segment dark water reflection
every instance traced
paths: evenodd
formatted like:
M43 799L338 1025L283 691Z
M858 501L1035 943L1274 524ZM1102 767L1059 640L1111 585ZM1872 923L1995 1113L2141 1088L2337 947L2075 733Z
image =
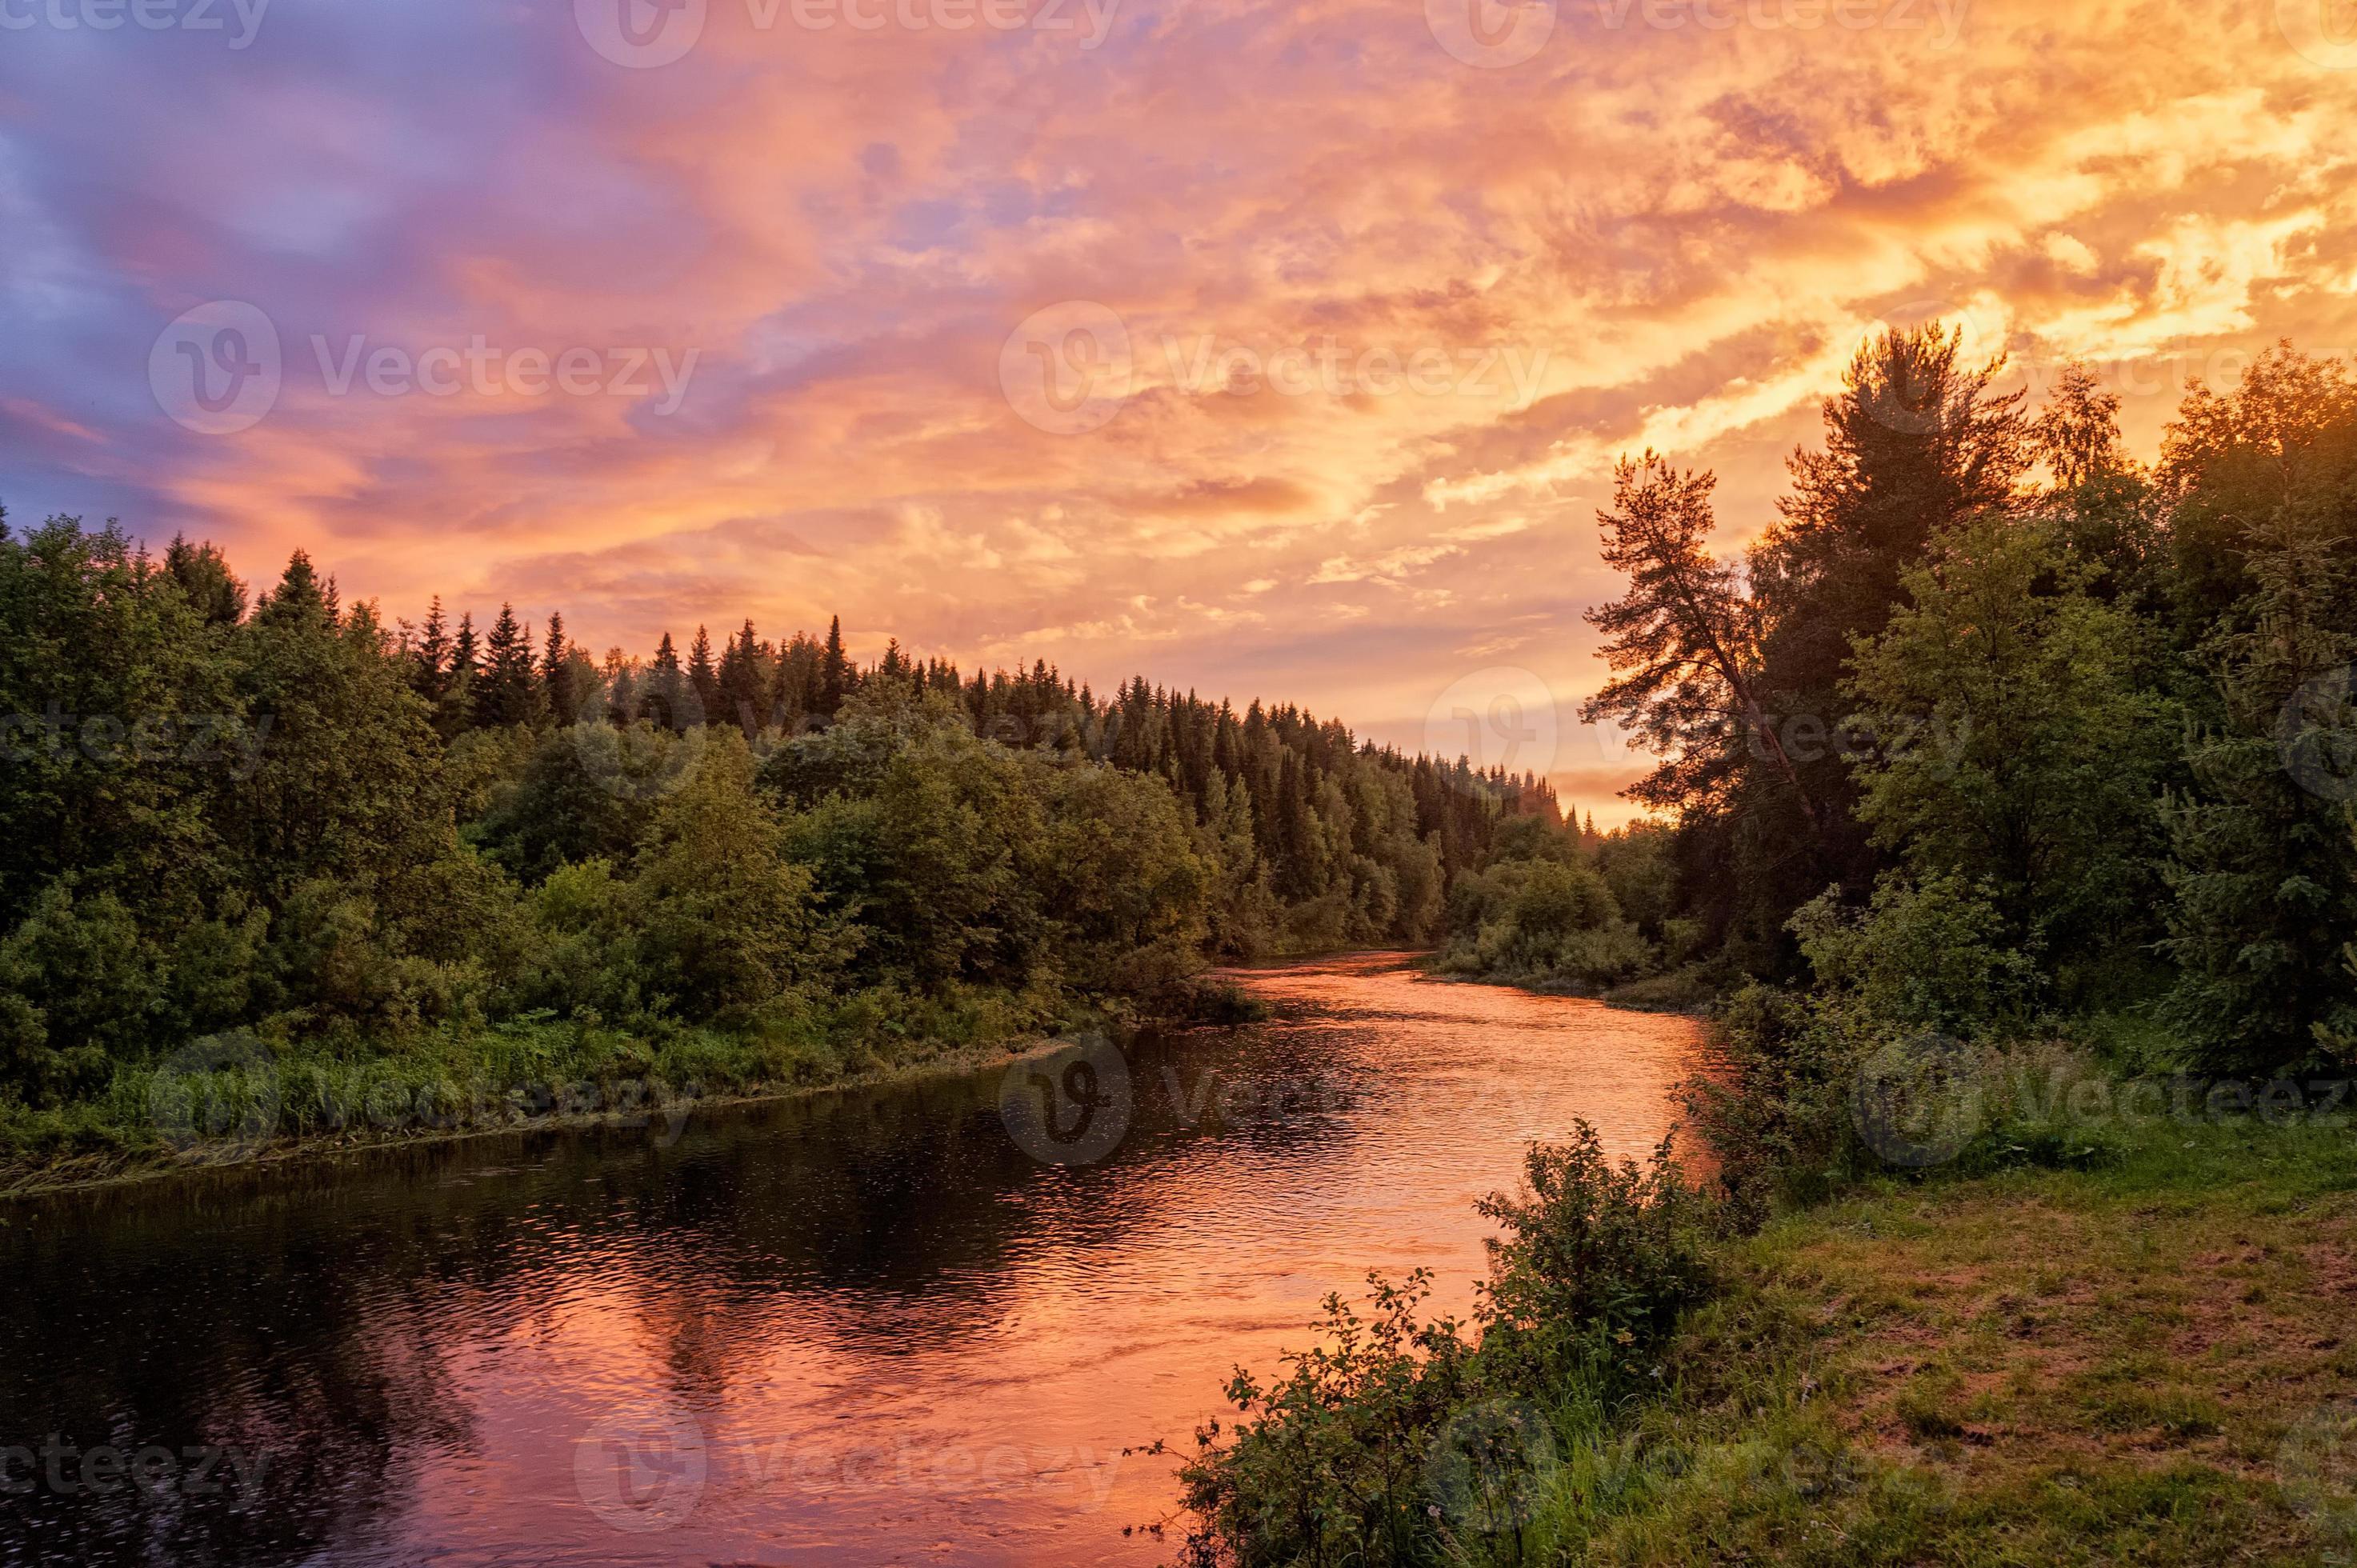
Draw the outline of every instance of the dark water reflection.
M1482 1263L1474 1197L1514 1180L1521 1145L1587 1116L1617 1153L1656 1140L1694 1043L1691 1025L1568 1000L1427 981L1386 957L1361 957L1254 972L1246 980L1280 1008L1269 1026L1130 1042L1126 1135L1094 1165L1041 1165L1008 1137L995 1073L695 1117L675 1142L620 1130L522 1134L1 1208L0 1451L0 1559L10 1562L1150 1563L1167 1553L1122 1530L1168 1511L1168 1468L1122 1447L1189 1434L1238 1360L1264 1368L1304 1333L1326 1291L1353 1286L1368 1267L1435 1269L1444 1308L1464 1309ZM139 1477L117 1477L99 1447L138 1456Z

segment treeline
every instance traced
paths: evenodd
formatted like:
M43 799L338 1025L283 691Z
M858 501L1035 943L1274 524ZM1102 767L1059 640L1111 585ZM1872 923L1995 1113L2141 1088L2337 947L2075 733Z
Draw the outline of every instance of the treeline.
M733 726L760 748L827 728L867 693L963 722L988 742L1158 777L1220 845L1232 881L1216 913L1213 950L1230 957L1389 940L1421 942L1435 929L1447 881L1487 856L1494 822L1526 813L1555 825L1561 809L1544 780L1360 745L1340 721L1319 721L1293 705L1234 707L1132 680L1104 700L1044 663L963 676L952 661L909 659L895 640L864 670L845 656L838 618L822 639L803 632L772 644L747 620L715 656L707 629L699 625L683 662L668 632L645 660L611 648L599 661L568 640L557 614L535 656L533 631L504 605L489 633L479 639L467 615L449 631L437 597L422 626L396 625L394 644L444 737L466 750L470 734L541 733L586 722L685 734L704 726ZM556 767L579 766L576 746L552 751Z
M676 1070L727 1084L826 1077L916 1046L1010 1036L1067 1018L1075 1005L1149 1005L1207 958L1429 938L1451 876L1483 858L1501 821L1558 811L1544 784L1378 749L1291 706L1233 708L1134 682L1103 700L1045 668L972 676L890 650L864 668L845 657L839 628L771 645L747 625L716 655L700 628L683 661L668 635L649 659L587 656L553 616L539 638L506 609L479 639L469 618L387 627L372 604L346 607L299 552L268 590L252 595L217 549L179 540L156 559L122 533L61 518L0 539L0 1109L53 1107L112 1094L131 1121L139 1073L189 1043L236 1034L248 1054L420 1063L479 1077Z
M1873 986L1885 1015L1953 1031L2018 1029L2036 1018L2109 1016L2180 1065L2235 1072L2350 1058L2357 1047L2357 854L2348 801L2357 795L2357 735L2348 702L2357 644L2357 382L2347 367L2281 346L2260 356L2231 392L2197 387L2176 413L2157 466L2140 465L2121 446L2117 403L2083 366L2065 370L2040 408L2000 386L2004 365L1964 363L1957 335L1932 326L1867 343L1824 408L1824 446L1794 452L1780 515L1738 561L1711 555L1713 479L1649 453L1620 465L1612 507L1599 514L1606 561L1627 575L1624 596L1590 613L1615 675L1586 712L1627 725L1662 759L1630 793L1671 823L1578 856L1542 835L1510 838L1522 864L1459 881L1453 960L1464 969L1612 983L1650 960L1720 992L1747 978Z

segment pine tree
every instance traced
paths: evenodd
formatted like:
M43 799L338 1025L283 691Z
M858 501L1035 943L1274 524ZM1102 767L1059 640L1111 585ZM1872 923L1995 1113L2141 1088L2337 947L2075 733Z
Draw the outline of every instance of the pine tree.
M452 647L439 595L434 596L414 652L413 688L430 703L438 702L450 686Z
M813 711L830 719L837 715L851 686L851 671L844 649L839 617L832 618L822 657L818 697Z
M546 706L527 628L518 620L511 605L505 604L485 640L485 662L473 692L473 720L479 727L533 725L546 714Z
M1629 590L1621 598L1587 611L1585 618L1609 639L1602 650L1615 676L1581 711L1586 723L1610 718L1641 737L1664 760L1627 792L1650 805L1682 810L1701 806L1722 793L1749 754L1771 762L1812 829L1818 823L1816 809L1771 720L1762 694L1759 607L1743 591L1738 573L1714 560L1705 547L1715 522L1710 501L1715 475L1677 470L1649 449L1641 461L1622 460L1616 468L1613 510L1598 512L1605 563L1628 574Z
M711 642L705 628L699 623L691 648L686 671L688 687L694 697L695 723L712 724L723 711Z
M567 725L576 721L582 693L578 692L571 648L565 635L561 613L553 611L549 621L540 671L549 714L556 725Z
M471 611L462 612L460 623L453 641L449 675L453 686L472 682L479 671L479 649L478 638L471 623Z
M643 715L659 726L681 734L701 720L694 709L692 694L683 675L673 638L666 629L651 660Z

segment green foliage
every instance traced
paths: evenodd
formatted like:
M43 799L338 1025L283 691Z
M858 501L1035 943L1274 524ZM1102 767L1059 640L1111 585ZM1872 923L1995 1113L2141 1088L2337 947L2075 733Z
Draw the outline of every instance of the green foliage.
M1678 877L1673 830L1661 822L1639 821L1603 838L1595 848L1596 865L1620 910L1648 940L1675 945L1691 944L1692 938L1672 929L1678 924ZM1678 952L1672 961L1682 961L1690 952Z
M1901 1026L1977 1038L2018 1027L2027 1020L2039 978L2032 959L2007 944L2007 927L1988 887L1943 872L1917 881L1888 875L1879 881L1867 910L1849 911L1839 903L1838 889L1830 889L1795 914L1792 925L1822 996L1857 1004L1871 1015Z
M207 782L251 759L253 736L238 700L229 633L189 602L178 580L135 552L118 526L86 532L77 519L59 518L18 537L0 541L0 929L25 918L48 886L70 873L85 893L113 892L140 906L161 905L185 915L234 877L221 813L209 809Z
M1452 929L1459 933L1444 951L1440 965L1446 972L1526 984L1598 988L1624 980L1651 967L1653 952L1621 914L1604 876L1584 862L1550 859L1501 861L1461 879L1452 895Z
M1537 817L1511 820L1493 836L1492 854L1482 868L1459 876L1450 890L1445 920L1450 935L1438 962L1445 972L1525 985L1595 992L1647 972L1656 966L1658 952L1635 923L1625 918L1612 885L1616 879L1658 918L1667 909L1667 870L1654 855L1659 834L1643 825L1611 836L1590 856L1577 835Z
M2002 920L1985 891L1943 875L1918 885L1887 876L1866 910L1845 909L1833 888L1798 912L1792 922L1815 983L1807 992L1752 983L1729 998L1711 1030L1705 1066L1680 1089L1687 1119L1717 1159L1720 1183L1738 1217L1756 1222L1778 1196L1813 1199L1839 1179L1883 1165L1859 1140L1860 1095L1870 1063L1933 1069L1943 1079L1982 1073L1988 1053L1976 1044L2006 1037L2029 1025L2037 971L2028 957L2002 945ZM1971 1095L1989 1092L1987 1081L1949 1085Z
M2357 985L2340 958L2357 922L2357 865L2340 791L2357 737L2346 703L2349 667L2357 658L2357 381L2345 368L2283 351L2263 358L2231 398L2198 392L2171 437L2170 464L2185 493L2179 508L2180 611L2200 629L2197 656L2211 682L2202 720L2189 746L2191 785L2170 794L2164 811L2171 841L2168 954L2180 969L2169 1013L2209 1066L2257 1070L2329 1056L2352 1059L2341 1042L2357 1031Z
M1937 327L1884 334L1862 347L1825 413L1824 448L1795 453L1781 517L1736 573L1708 557L1711 481L1652 455L1622 466L1604 528L1607 560L1630 575L1627 596L1596 612L1614 678L1588 713L1616 718L1663 755L1631 797L1676 814L1661 844L1606 846L1596 855L1623 914L1668 964L1784 983L1844 961L1816 892L1832 882L1851 903L1873 892L1877 945L1899 942L1909 979L1854 983L1868 1015L1973 1031L2018 1014L2025 995L2063 1009L2121 1009L2163 995L2182 1066L2236 1071L2349 1061L2357 1032L2357 856L2344 809L2357 746L2349 671L2357 666L2357 371L2283 347L2259 357L2230 393L2195 387L2148 472L2126 453L2112 397L2086 367L2067 367L2035 415L1997 388L2001 364L1965 364L1954 332ZM1452 967L1532 977L1532 945L1513 940L1495 857L1452 895ZM1986 955L2007 952L1993 1006L1964 1000Z
M1874 841L1919 875L1950 875L1985 884L2013 945L2037 950L2053 963L2093 960L2147 940L2158 889L2159 818L2153 805L2172 762L2180 724L2168 697L2141 685L2147 632L2129 612L2090 594L2098 568L2072 559L2057 527L1982 514L1935 542L1926 562L1901 578L1910 601L1895 611L1880 637L1859 647L1846 688L1877 741L1852 769Z
M1504 1233L1489 1240L1491 1277L1486 1296L1484 1357L1523 1364L1522 1376L1543 1387L1577 1373L1612 1386L1643 1380L1646 1355L1672 1331L1679 1312L1708 1293L1707 1249L1719 1218L1706 1198L1686 1181L1665 1138L1646 1165L1609 1162L1593 1128L1582 1121L1564 1145L1534 1145L1525 1153L1523 1190L1519 1196L1493 1195L1476 1207Z
M1089 990L1138 994L1177 980L1196 967L1209 929L1204 907L1211 879L1175 800L1161 779L1094 766L1048 766L1039 796L1043 822L1038 875L1040 897L1060 936L1069 976Z
M804 988L823 988L834 979L856 939L819 909L813 873L789 860L781 824L773 808L754 789L752 758L741 737L724 728L716 732L689 779L663 803L637 854L631 898L648 984L684 1016L700 1020L757 1009Z
M157 955L143 938L128 909L111 892L76 898L70 886L60 881L43 890L28 917L0 945L0 985L5 985L5 1009L0 1009L0 1054L11 1079L30 1090L29 1099L56 1099L99 1085L110 1059L136 1053L161 998Z
M1472 1326L1422 1316L1429 1281L1420 1270L1398 1285L1371 1274L1368 1315L1336 1294L1325 1299L1319 1348L1284 1358L1290 1372L1267 1387L1240 1369L1226 1391L1239 1412L1233 1424L1209 1423L1180 1476L1191 1520L1181 1560L1196 1568L1232 1564L1413 1564L1544 1560L1544 1526L1530 1504L1554 1483L1559 1448L1599 1434L1627 1388L1651 1384L1676 1315L1710 1288L1714 1209L1683 1178L1665 1142L1646 1164L1609 1162L1594 1130L1582 1122L1566 1145L1530 1150L1523 1192L1490 1197L1480 1208L1504 1232L1491 1245L1491 1273Z
M1428 1277L1419 1270L1398 1286L1371 1274L1371 1316L1366 1317L1337 1294L1326 1297L1318 1348L1286 1356L1290 1373L1266 1389L1240 1368L1225 1391L1240 1414L1230 1435L1216 1422L1199 1434L1199 1453L1182 1473L1188 1507L1197 1519L1180 1558L1194 1568L1228 1564L1408 1563L1437 1558L1437 1536L1422 1486L1426 1454L1468 1393L1474 1354L1452 1319L1422 1319Z
M177 540L159 566L120 532L59 518L19 536L0 530L0 1101L104 1127L141 1114L125 1086L204 1036L239 1031L322 1059L404 1062L545 1017L662 1038L694 1028L740 1071L763 1061L797 1082L933 1047L910 1037L977 1038L1059 1018L1074 1006L1162 1006L1211 953L1425 940L1437 925L1448 881L1515 811L1554 812L1544 785L1376 749L1291 707L1233 709L1134 682L1105 703L1041 666L972 678L890 647L871 670L850 661L839 628L772 646L746 623L718 649L700 628L683 660L667 635L651 660L588 658L551 614L542 638L509 606L478 636L471 613L386 629L372 605L347 607L301 553L252 600L214 548Z

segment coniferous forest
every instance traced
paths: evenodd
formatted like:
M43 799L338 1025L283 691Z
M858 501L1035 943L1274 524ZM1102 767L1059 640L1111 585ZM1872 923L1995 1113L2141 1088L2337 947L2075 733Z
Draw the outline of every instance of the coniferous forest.
M58 517L0 540L0 708L13 714L0 789L0 1101L21 1144L55 1154L140 1134L151 1069L295 1055L319 1064L316 1094L278 1110L292 1129L343 1129L371 1074L426 1086L626 1078L734 1088L824 1080L950 1044L1014 1038L1090 1012L1203 1006L1186 981L1207 962L1373 945L1438 946L1446 972L1689 1006L1751 983L1838 978L1896 1016L1969 1033L2056 1016L2103 1017L2170 1058L2240 1071L2347 1058L2357 1033L2357 880L2341 722L2357 634L2357 386L2339 363L2274 349L2230 392L2196 390L2151 467L2124 452L2114 398L2074 367L2033 407L1935 326L1867 344L1825 411L1823 446L1795 452L1780 514L1739 560L1713 555L1712 478L1652 453L1622 461L1598 537L1627 592L1592 611L1612 672L1585 714L1622 724L1661 758L1629 793L1656 815L1607 835L1566 819L1545 781L1373 746L1293 706L1217 703L1135 679L1103 697L1046 667L968 672L889 647L865 666L846 656L839 624L771 641L754 626L593 656L563 626L348 605L302 553L256 587L212 546L178 539L154 555L118 528Z
M285 1131L359 1131L371 1093L393 1128L495 1116L511 1088L567 1082L595 1108L614 1081L705 1090L822 1082L963 1044L1008 1041L1092 1014L1200 1006L1183 983L1209 960L1432 940L1450 880L1482 862L1510 818L1560 824L1545 783L1377 748L1290 705L1234 707L1134 681L1103 698L1046 668L973 673L888 650L864 668L845 655L839 625L771 642L745 622L716 650L704 627L642 657L579 649L556 616L534 629L504 607L486 628L432 604L414 625L348 603L300 552L257 590L213 547L178 539L156 556L116 528L60 517L0 540L0 709L15 714L1 782L0 1105L28 1148L70 1153L153 1132L154 1068L223 1079L233 1125L239 1070L262 1064L303 1087L270 1112Z

